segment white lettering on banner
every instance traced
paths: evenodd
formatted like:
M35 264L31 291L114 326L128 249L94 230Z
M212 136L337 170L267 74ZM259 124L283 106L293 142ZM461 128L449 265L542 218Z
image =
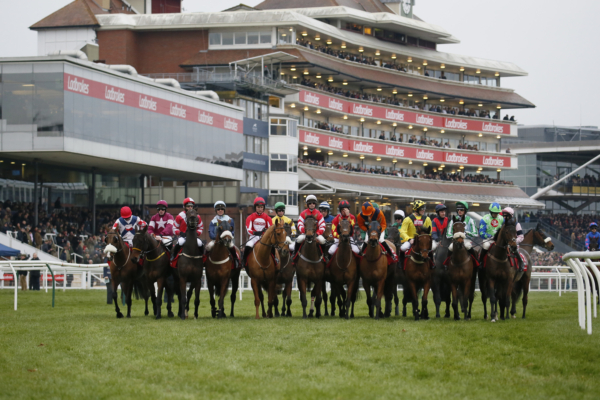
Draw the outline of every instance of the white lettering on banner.
M199 111L198 117L198 121L201 123L212 125L213 125L213 116L209 115L202 111Z
M367 144L369 143L358 142L354 142L354 146L353 149L354 151L363 152L373 153L373 145Z
M392 146L386 146L386 155L388 155L402 157L404 156L404 149L398 147Z
M484 121L482 128L483 131L485 132L500 133L504 133L504 130L502 125L495 124L490 122L491 123L485 123Z
M227 129L232 130L237 132L238 130L238 123L234 120L227 118L225 118L224 124L224 128Z
M318 146L319 142L319 137L316 135L306 132L305 135L304 140L306 143L317 144Z
M343 103L334 99L329 99L329 108L334 109L339 111L343 111Z
M358 104L353 104L353 113L359 115L372 116L373 114L373 109L367 106L365 106Z
M434 120L433 118L426 115L417 114L416 117L416 123L421 124L433 126L434 124Z
M460 120L450 119L446 119L445 127L448 128L452 129L456 129L467 130L468 128L468 124L466 121Z
M172 105L174 104L170 103L170 115L171 115L182 118L186 118L186 109L183 107L176 105Z
M339 149L343 149L343 141L339 139L335 138L329 138L329 147L337 148Z
M494 166L504 166L504 159L499 158L495 158L491 156L489 157L484 156L483 159L483 165Z
M155 111L157 110L157 102L152 99L153 98L148 99L147 96L144 96L140 95L139 98L139 107Z
M399 121L404 121L404 113L400 112L401 111L390 110L386 109L386 111L385 118L388 119Z
M125 94L121 92L118 88L115 92L115 90L112 86L110 90L106 86L105 91L105 97L106 99L122 103L126 102L125 101Z
M416 158L419 159L430 160L434 160L434 153L426 150L417 150Z
M445 161L448 162L459 163L464 164L468 163L468 156L466 156L461 154L451 153L453 154L446 153L445 156Z
M316 105L319 105L319 100L320 100L318 96L313 94L309 92L304 92L304 102Z
M85 94L89 94L89 84L85 83L83 79L79 82L77 78L73 79L72 80L69 76L68 81L68 88L69 90Z

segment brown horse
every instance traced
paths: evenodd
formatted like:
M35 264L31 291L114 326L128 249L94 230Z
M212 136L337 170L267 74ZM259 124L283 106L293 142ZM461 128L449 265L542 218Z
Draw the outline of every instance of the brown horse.
M251 279L251 283L255 298L256 319L260 319L259 312L259 308L262 304L262 310L263 318L273 318L273 313L272 309L275 301L276 293L276 280L279 269L279 267L271 257L272 248L280 249L286 240L286 235L284 225L281 219L278 224L270 226L262 235L261 239L256 243L247 259L247 268L248 274ZM268 289L268 314L265 312L263 300L264 299L261 287L264 283ZM277 250L274 252L278 256Z
M363 255L359 265L359 269L369 308L369 316L377 320L383 316L381 309L381 298L383 297L386 279L388 276L388 262L380 245L379 240L381 233L381 225L376 221L370 221L367 233L367 248ZM371 293L371 286L376 292L375 294L376 298L372 298Z
M113 293L113 300L117 318L124 318L119 308L117 298L117 289L120 284L122 287L122 291L125 295L127 307L127 318L131 318L132 295L135 283L142 278L143 272L142 267L132 260L132 252L127 244L126 245L119 233L114 230L110 230L107 235L105 242L107 245L105 249L108 258L111 275L111 281ZM149 315L148 306L149 291L144 283L142 287L144 297L146 301L145 315Z
M231 246L233 246L233 237L231 233L231 227L228 221L217 221L216 226L216 239L205 264L206 278L210 296L211 312L212 317L220 319L226 317L224 306L224 299L227 292L232 270L235 265L235 261L230 251ZM218 309L215 306L215 292L219 298ZM234 246L234 251L238 251Z
M298 283L303 311L303 318L307 318L306 308L307 304L306 292L308 283L313 281L314 285L314 291L310 294L315 296L316 318L321 316L320 308L322 300L322 292L324 280L324 273L325 265L317 241L317 220L312 216L308 216L305 221L305 240L301 247L298 251L299 255L295 264Z
M357 261L351 246L351 239L353 230L349 220L341 219L338 227L339 241L339 246L332 260L331 265L327 272L332 286L331 297L334 298L339 294L341 298L344 291L344 285L347 285L348 290L344 300L343 307L340 307L339 316L349 319L350 303L355 304L353 298L355 299L354 293L358 288L358 274ZM332 301L332 315L334 315L333 306Z
M292 300L291 295L293 284L293 280L295 272L295 268L292 262L288 243L285 243L282 247L280 264L281 266L277 278L277 284L279 288L283 286L282 293L282 301L281 316L292 317L291 308ZM284 223L284 228L286 233L286 237L291 237L291 227L288 223ZM279 316L278 308L279 300L276 296L275 309L275 317Z
M331 302L331 316L335 316L335 305L336 297L338 301L341 306L341 299L342 297L340 293L335 291L333 287L331 287L331 292L328 296L327 289L327 282L331 282L331 278L327 269L324 270L322 289L322 296L324 308L324 316L330 316L327 305L328 297ZM326 239L326 243L323 247L324 252L328 251L329 247L333 245L334 241L332 223L327 223L322 236ZM309 317L312 317L314 313L315 291L316 290L313 286L311 293L311 305L309 315ZM326 263L324 257L324 263Z
M453 249L448 268L448 277L451 285L452 301L452 305L454 312L454 320L460 320L460 315L458 309L458 304L460 301L461 310L464 314L464 320L470 320L471 316L471 310L474 297L474 293L476 276L476 271L474 268L473 261L465 246L465 223L461 221L460 217L453 216L453 228L454 234L452 242L453 244Z
M427 320L429 319L427 306L428 302L427 298L430 288L432 275L430 254L432 250L432 238L430 234L431 228L427 228L417 227L417 235L412 246L410 256L406 261L405 276L406 285L404 286L405 296L411 300L413 308L413 314L417 322L421 318ZM422 301L422 312L418 308L418 290L423 288Z
M480 285L482 288L482 300L484 303L484 318L487 318L486 299L488 295L490 299L490 316L492 322L496 322L498 318L498 302L500 305L500 317L503 321L508 315L513 285L515 279L516 269L511 266L509 259L509 252L513 254L517 252L517 246L516 241L517 235L515 222L512 220L507 220L495 236L495 243L489 250L487 254L487 260L481 270L485 270L485 279L482 281L480 273Z
M186 234L186 241L179 256L175 273L176 280L179 284L180 296L179 302L180 310L180 317L183 321L188 317L189 305L192 290L195 289L195 311L194 315L197 320L198 316L198 309L200 302L200 293L203 270L202 254L201 254L197 244L197 234L196 230L199 223L199 218L195 209L191 209L186 212L187 227ZM191 283L189 293L186 292L187 281Z
M399 300L397 287L401 284L404 289L406 286L404 267L404 255L401 251L397 254L399 260L396 264L393 270L393 285L390 287L391 293L385 293L386 299L386 315L388 312L387 297L393 297L395 305L395 314L396 316L400 315L399 308ZM388 240L398 249L400 249L401 243L400 235L397 227L388 227ZM403 307L402 316L406 317L406 305L408 302L407 291L403 289ZM391 310L389 310L390 314L391 316Z
M521 318L525 318L526 310L528 302L528 295L530 284L532 269L532 263L530 258L530 254L533 250L534 244L544 248L549 251L554 251L554 245L551 240L538 225L536 228L529 230L524 236L524 238L520 245L519 251L525 255L528 261L528 270L522 274L521 278L515 282L513 286L511 308L511 317L516 318L516 304L520 296L522 295L523 314Z
M163 292L166 288L168 301L167 308L169 317L173 317L171 302L173 295L173 288L167 284L167 280L173 274L169 260L170 258L163 243L158 241L147 231L148 225L143 228L136 228L136 232L133 239L132 248L132 261L137 264L141 255L145 256L143 267L147 285L150 290L155 307L155 313L156 319L161 319L161 313ZM158 287L157 295L154 294L154 282Z

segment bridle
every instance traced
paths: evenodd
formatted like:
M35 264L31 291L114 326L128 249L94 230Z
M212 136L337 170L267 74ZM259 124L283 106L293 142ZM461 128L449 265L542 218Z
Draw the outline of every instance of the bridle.
M281 245L285 243L285 240L281 242L277 241L277 239L275 236L277 230L284 230L285 232L285 227L280 227L274 226L274 228L272 232L271 233L270 239L272 242L274 238L275 240L275 244L265 243L262 242L262 235L259 241L259 243L264 246L272 248L277 248L275 249L280 250L282 249ZM259 266L263 271L265 271L269 268L269 264L267 267L263 267L263 265L259 262L257 257L256 256L255 250L256 246L252 247L252 252L255 260Z
M114 232L113 233L109 233L107 236L107 240L108 239L108 235L112 235L112 236L117 238L118 245L120 246L120 249L116 249L118 250L114 253L115 255L120 252L124 251L125 246L121 237L118 233ZM125 267L129 261L132 251L129 251L128 257L123 265L119 267L114 260L114 256L112 256L113 262L117 268L118 271L121 271L123 267Z
M137 251L139 251L141 256L145 256L153 252L158 250L161 247L162 243L161 241L158 241L157 246L150 249L151 250L144 251L140 249L134 247L132 250ZM148 244L147 235L146 237L147 232L137 231L134 236L143 235L142 238L144 246L147 246L151 244L149 242ZM163 252L155 258L154 259L150 259L146 258L147 263L148 262L152 262L157 260L161 258L165 253L164 249Z
M415 247L411 247L411 252L410 256L413 261L420 264L424 263L428 258L429 257L425 258L421 255L421 251L417 252L415 251ZM417 235L414 241L418 246L418 250L420 250L420 246L419 239L421 237L427 236L425 237L432 237L428 234L419 234L421 235ZM419 258L415 260L415 256ZM429 249L428 253L432 251L430 250Z

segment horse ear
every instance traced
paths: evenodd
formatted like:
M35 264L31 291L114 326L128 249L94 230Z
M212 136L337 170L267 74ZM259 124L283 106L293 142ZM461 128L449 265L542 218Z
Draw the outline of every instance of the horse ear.
M423 228L423 230L426 234L430 234L431 230L431 227L427 227L429 228Z

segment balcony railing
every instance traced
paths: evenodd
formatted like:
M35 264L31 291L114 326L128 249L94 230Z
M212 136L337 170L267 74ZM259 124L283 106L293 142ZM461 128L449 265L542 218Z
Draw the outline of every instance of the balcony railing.
M219 72L196 68L195 71L190 73L157 73L145 75L152 79L171 78L176 80L181 83L199 84L214 83L242 83L254 86L262 86L277 89L287 88L288 84L282 80L275 80L258 72L247 72L239 71Z

